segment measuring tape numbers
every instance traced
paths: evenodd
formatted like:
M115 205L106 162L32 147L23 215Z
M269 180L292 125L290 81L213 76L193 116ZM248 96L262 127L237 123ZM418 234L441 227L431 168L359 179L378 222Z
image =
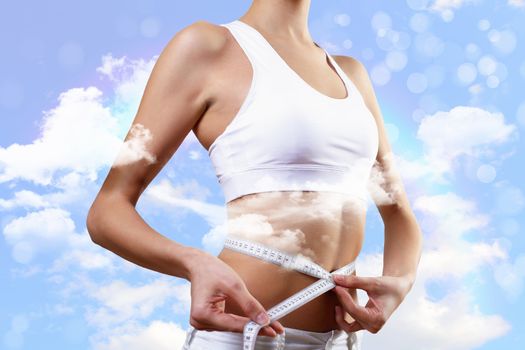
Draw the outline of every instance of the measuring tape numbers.
M348 264L330 273L321 266L301 255L291 255L259 243L231 237L227 237L225 241L224 247L242 253L256 257L265 261L309 275L320 279L267 310L271 322L281 318L335 287L331 274L350 275L355 269L355 260ZM243 332L243 350L254 350L257 336L262 326L252 320L245 325ZM278 335L278 349L284 349L285 333Z

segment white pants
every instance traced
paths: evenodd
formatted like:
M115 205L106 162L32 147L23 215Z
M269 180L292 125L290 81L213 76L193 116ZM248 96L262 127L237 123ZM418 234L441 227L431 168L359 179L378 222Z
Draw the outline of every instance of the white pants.
M347 333L341 330L334 330L326 332L315 332L292 328L285 327L285 335L284 350L318 350L322 349L345 350L361 350L359 341L355 332ZM242 350L243 344L243 334L238 332L198 330L190 326L187 332L185 343L182 350ZM278 349L278 337L273 337L261 335L257 335L255 350L273 350Z

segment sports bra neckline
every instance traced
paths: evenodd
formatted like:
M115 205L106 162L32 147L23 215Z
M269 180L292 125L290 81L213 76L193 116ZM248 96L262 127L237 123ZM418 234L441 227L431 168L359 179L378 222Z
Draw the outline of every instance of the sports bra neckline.
M367 182L377 153L379 137L376 123L359 90L329 55L332 65L346 84L349 93L345 99L332 98L319 92L298 77L297 73L284 64L260 34L239 20L220 24L228 29L250 62L253 70L251 84L239 108L225 128L209 147L208 153L218 180L224 194L225 204L248 194L282 191L316 191L337 192L359 200L365 205L367 200Z
M346 102L352 98L353 100L353 91L350 86L351 86L347 79L346 74L331 55L327 51L326 49L322 47L314 41L313 43L324 51L325 55L325 59L327 58L334 68L336 73L343 84L346 91L346 96L341 98L329 96L315 88L307 82L293 69L290 66L275 49L265 37L257 29L245 22L238 19L232 21L240 25L254 33L276 58L301 84L306 86L306 88L311 90L318 95L328 100L336 102Z

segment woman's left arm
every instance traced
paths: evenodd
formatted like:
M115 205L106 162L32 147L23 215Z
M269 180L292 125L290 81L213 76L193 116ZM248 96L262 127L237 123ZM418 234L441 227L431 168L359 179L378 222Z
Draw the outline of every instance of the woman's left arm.
M412 210L399 174L396 168L392 151L388 139L383 119L371 81L365 66L357 60L349 56L337 56L339 65L352 80L362 95L365 103L372 114L377 124L379 139L379 147L376 159L371 175L371 195L376 205L384 223L384 255L382 276L374 277L346 276L334 277L334 281L337 285L335 291L344 310L350 314L355 321L349 323L344 319L344 315L340 307L336 307L336 318L341 329L351 332L366 329L373 333L377 333L409 292L415 280L418 265L421 257L423 236ZM352 289L356 288L363 289L367 292L369 300L365 307L358 305L349 294L348 288Z

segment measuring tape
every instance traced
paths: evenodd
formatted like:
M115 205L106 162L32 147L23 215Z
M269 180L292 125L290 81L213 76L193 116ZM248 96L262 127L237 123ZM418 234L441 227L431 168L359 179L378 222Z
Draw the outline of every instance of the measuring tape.
M320 279L274 306L267 311L271 323L272 322L279 319L290 313L310 301L335 287L331 274L350 275L355 269L355 260L348 264L330 273L321 266L301 255L293 256L273 248L254 242L244 240L237 238L227 237L224 246L232 250L256 257L265 261L301 272ZM243 350L254 350L257 336L262 326L252 320L245 325L243 332ZM278 349L284 349L285 332L281 335L278 334Z

